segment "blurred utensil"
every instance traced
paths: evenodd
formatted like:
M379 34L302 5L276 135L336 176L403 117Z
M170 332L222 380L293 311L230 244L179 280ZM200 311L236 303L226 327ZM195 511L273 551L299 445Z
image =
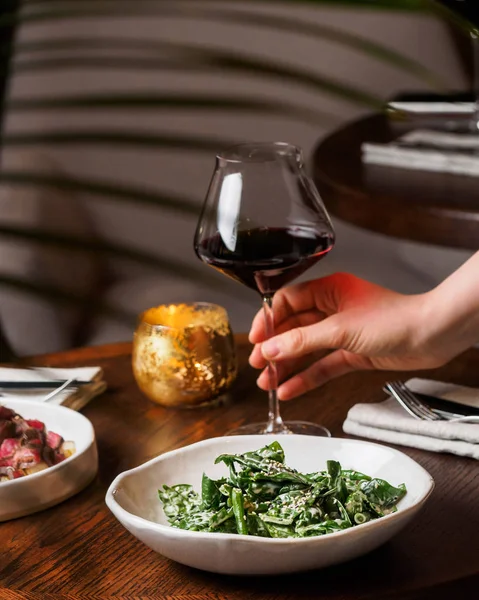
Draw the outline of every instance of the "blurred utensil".
M91 381L80 381L73 378L68 380L53 380L31 381L0 381L0 390L18 390L53 389L60 385L67 383L67 385L74 386L84 385L92 383Z
M392 396L410 415L419 420L438 421L444 420L452 422L471 423L479 423L479 415L466 415L462 413L446 411L441 409L433 409L420 399L401 381L395 381L393 382L387 382L383 388L383 390Z
M42 402L48 402L57 396L59 393L68 388L76 388L76 380L73 378L63 382L57 387L50 392L50 393L43 397L38 399L37 401ZM52 386L52 383L49 381L49 390ZM0 393L0 397L4 396L5 394ZM27 388L33 390L39 388ZM10 392L12 391L10 388Z
M54 398L55 397L62 391L68 387L72 385L75 380L74 378L73 378L66 381L56 389L51 392L51 393L46 395L42 400L43 402L47 402Z

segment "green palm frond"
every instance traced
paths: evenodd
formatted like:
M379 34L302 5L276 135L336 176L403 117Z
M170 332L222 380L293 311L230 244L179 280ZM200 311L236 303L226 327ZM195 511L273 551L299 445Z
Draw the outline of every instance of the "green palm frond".
M439 2L432 0L426 0L431 7L438 15L438 16L443 17L446 22L450 22L457 26L459 30L461 30L467 35L471 34L471 32L477 33L478 29L477 25L470 22L461 16L461 15L445 6Z

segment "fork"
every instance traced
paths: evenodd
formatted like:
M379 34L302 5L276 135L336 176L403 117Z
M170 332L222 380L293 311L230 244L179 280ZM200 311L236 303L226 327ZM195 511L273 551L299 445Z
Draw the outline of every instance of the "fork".
M401 381L395 381L391 382L387 382L383 388L383 390L391 395L410 415L419 420L438 421L444 420L453 422L474 423L479 423L479 416L466 416L442 410L433 410L423 402Z
M44 397L43 396L42 402L47 402L49 401L62 391L68 387L69 387L75 382L75 378L71 378L63 383L63 384L55 389Z

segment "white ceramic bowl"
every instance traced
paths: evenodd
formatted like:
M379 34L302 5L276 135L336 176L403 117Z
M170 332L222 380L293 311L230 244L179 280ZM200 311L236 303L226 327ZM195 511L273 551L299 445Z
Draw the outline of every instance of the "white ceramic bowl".
M249 575L286 573L319 568L345 561L369 552L391 538L415 516L433 490L434 482L430 475L414 461L403 453L385 446L361 441L296 435L290 436L271 436L254 435L213 438L161 455L138 467L120 474L110 486L106 496L106 504L124 527L153 550L180 563L212 572ZM322 536L298 539L275 539L217 533L192 532L171 527L167 523L157 491L164 484L170 485L188 483L200 492L203 471L214 479L228 474L224 464L213 465L215 458L222 453L242 453L260 448L278 438L285 452L286 463L302 472L312 472L325 469L327 459L339 460L343 468L350 468L385 479L395 485L406 483L408 493L400 502L396 513L347 530Z
M94 479L98 469L98 456L93 426L89 420L81 414L65 407L38 402L19 400L7 400L3 403L0 397L0 403L14 410L23 417L29 419L37 419L45 423L47 429L58 433L66 440L75 441L76 453L57 465L34 474L10 481L0 483L0 522L30 514L53 506L81 491Z

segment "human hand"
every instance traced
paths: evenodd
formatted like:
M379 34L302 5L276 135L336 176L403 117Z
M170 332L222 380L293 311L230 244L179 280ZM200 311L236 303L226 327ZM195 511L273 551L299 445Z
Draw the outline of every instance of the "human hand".
M323 384L329 380L351 371L363 369L402 370L432 368L443 365L455 355L448 351L455 345L447 343L448 332L441 329L435 321L433 293L409 296L397 293L346 274L338 274L285 288L276 294L273 303L277 336L266 342L263 315L258 312L252 324L249 339L255 346L249 360L252 366L263 370L257 382L260 388L269 389L267 360L276 360L279 380L283 382L278 389L278 397L282 400L291 399Z

